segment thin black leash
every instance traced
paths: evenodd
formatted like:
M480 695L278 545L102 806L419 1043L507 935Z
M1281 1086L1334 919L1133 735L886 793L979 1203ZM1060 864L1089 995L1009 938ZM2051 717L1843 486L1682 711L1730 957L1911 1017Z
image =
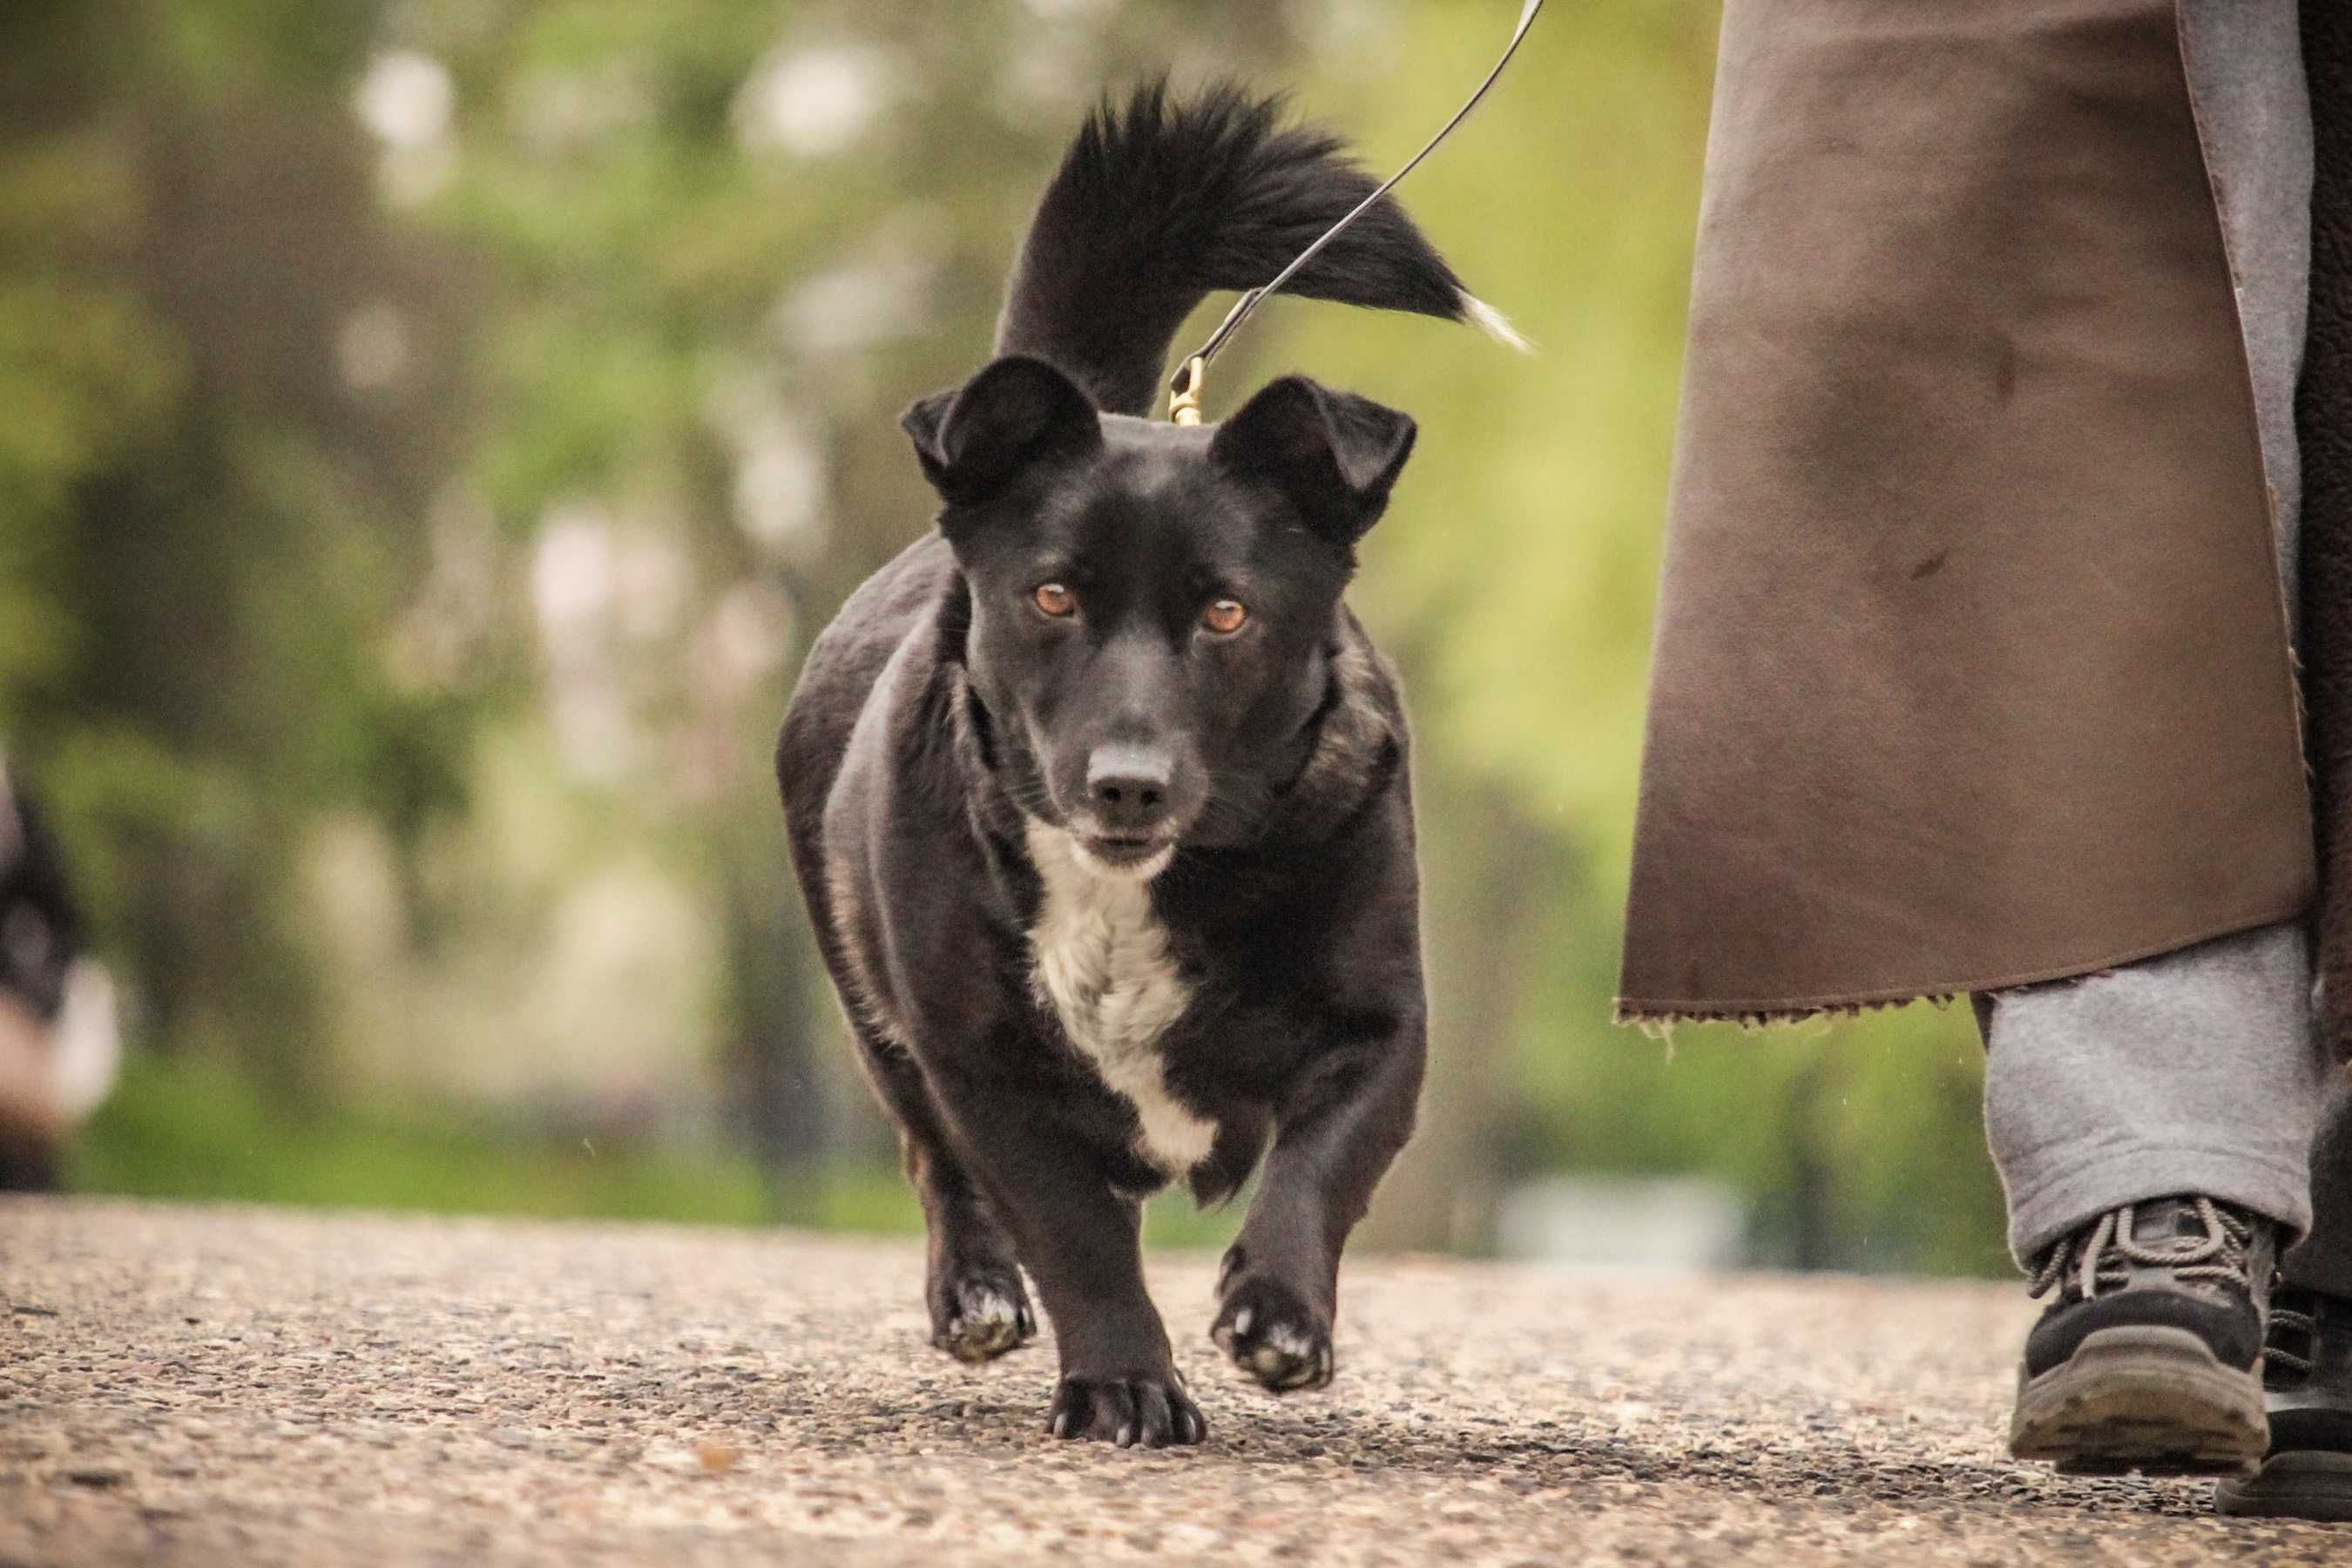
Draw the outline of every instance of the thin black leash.
M1516 54L1545 1L1527 0L1519 21L1499 59L1473 94L1445 124L1412 159L1301 252L1267 284L1244 291L1216 330L1198 350L1185 360L1171 385L1170 418L1181 426L1199 424L1204 373L1208 363L1265 300L1279 290L1350 225L1381 200L1454 132L1490 90Z

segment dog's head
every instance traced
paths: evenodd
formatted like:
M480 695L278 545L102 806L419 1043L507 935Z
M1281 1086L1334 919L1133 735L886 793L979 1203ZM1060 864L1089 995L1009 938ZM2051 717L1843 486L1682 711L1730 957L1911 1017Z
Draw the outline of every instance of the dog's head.
M961 388L918 402L903 418L926 475L946 502L940 522L968 584L971 618L965 656L973 687L996 727L1001 767L1022 810L1070 834L1094 862L1141 877L1156 874L1180 842L1213 842L1260 805L1297 768L1299 742L1328 695L1340 595L1354 566L1354 545L1381 514L1416 433L1407 416L1297 376L1273 382L1223 424L1189 428L1097 412L1072 382L1045 362L1014 356L994 362Z

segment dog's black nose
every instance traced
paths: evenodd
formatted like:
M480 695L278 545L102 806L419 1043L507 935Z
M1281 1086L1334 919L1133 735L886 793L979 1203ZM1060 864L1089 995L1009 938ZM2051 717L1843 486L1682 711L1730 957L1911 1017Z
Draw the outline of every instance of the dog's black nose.
M1091 805L1105 829L1114 833L1139 833L1158 826L1168 814L1172 763L1166 752L1156 748L1120 744L1098 747L1088 759L1087 785Z

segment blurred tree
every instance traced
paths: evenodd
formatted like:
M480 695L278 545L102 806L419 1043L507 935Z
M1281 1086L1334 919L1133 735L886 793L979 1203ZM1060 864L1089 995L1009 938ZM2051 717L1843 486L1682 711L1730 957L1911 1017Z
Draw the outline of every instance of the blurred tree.
M541 1058L570 1055L585 1128L663 1126L682 1144L713 1130L645 1101L715 1097L796 1218L845 1213L808 1178L887 1147L852 1079L788 878L768 752L802 650L854 584L922 531L932 509L895 424L901 405L977 368L1030 202L1077 118L1101 91L1148 72L1238 73L1353 135L1382 169L1413 151L1488 64L1517 9L1509 0L80 0L0 13L0 738L45 777L157 1046L215 1046L280 1092L401 1080L509 1102L509 1122L563 1123ZM1549 9L1501 90L1403 193L1443 248L1538 345L1523 360L1454 327L1277 301L1219 366L1211 416L1270 373L1297 367L1413 411L1423 438L1354 597L1408 671L1424 831L1435 1064L1420 1140L1383 1192L1370 1235L1399 1246L1486 1246L1496 1194L1538 1167L1712 1174L1753 1202L1761 1257L1848 1266L1997 1267L1999 1204L1976 1133L1977 1052L1962 1015L1914 1012L1766 1040L1691 1030L1666 1047L1608 1026L1712 46L1707 0L1595 0Z
M725 928L724 1058L735 1120L775 1171L790 1215L812 1214L805 1179L826 1146L828 1110L864 1129L854 1142L880 1147L861 1091L844 1087L832 1010L789 877L766 752L800 653L855 584L921 532L933 509L895 426L898 406L974 371L1034 191L1080 114L1102 88L1185 54L1266 62L1292 43L1273 10L1153 5L1110 8L1035 4L745 6L735 0L689 0L656 9L558 0L499 10L431 1L407 5L383 41L447 71L457 104L445 166L425 180L424 210L503 265L484 353L492 383L472 469L506 527L528 542L582 510L675 547L694 578L684 619L709 624L723 652L725 616L780 584L774 663L704 705L677 702L683 672L653 649L630 722L650 742L600 775L637 824L707 847L691 872ZM574 754L584 784L600 764Z
M95 0L0 15L0 398L11 411L0 454L0 720L21 759L50 779L102 931L132 961L152 1041L166 1047L209 1039L246 1058L277 1090L300 1091L318 1060L311 962L291 894L306 819L331 802L367 805L411 837L454 800L462 726L423 726L375 658L428 485L460 412L443 342L459 331L452 268L378 213L366 149L346 103L376 8L277 0Z

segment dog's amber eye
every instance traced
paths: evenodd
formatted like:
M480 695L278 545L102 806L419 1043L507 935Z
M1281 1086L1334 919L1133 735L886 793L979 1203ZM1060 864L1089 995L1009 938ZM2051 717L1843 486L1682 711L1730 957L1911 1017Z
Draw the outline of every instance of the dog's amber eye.
M1048 583L1040 585L1033 591L1033 599L1038 609L1046 616L1057 618L1066 617L1074 614L1076 607L1075 595L1063 584Z
M1248 617L1248 611L1239 601L1229 598L1221 598L1212 603L1202 613L1202 623L1208 630L1222 635L1229 635L1237 631L1244 625Z

